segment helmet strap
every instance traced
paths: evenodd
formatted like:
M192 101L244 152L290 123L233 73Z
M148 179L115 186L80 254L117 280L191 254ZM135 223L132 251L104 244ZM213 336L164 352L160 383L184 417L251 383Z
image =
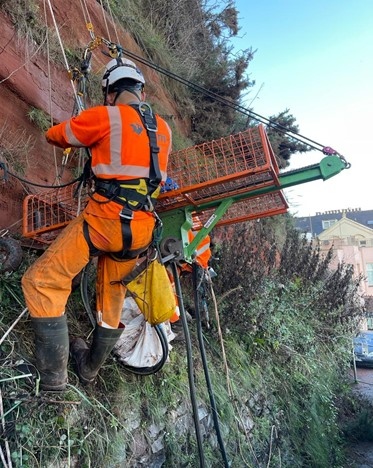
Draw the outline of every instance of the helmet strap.
M104 94L104 101L103 105L106 106L107 106L107 99L108 93L109 81L107 77L106 82L106 84Z

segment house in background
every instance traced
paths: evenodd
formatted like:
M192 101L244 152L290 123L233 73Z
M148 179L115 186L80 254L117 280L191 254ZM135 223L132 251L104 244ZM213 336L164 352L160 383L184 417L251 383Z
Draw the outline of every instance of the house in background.
M352 266L356 277L363 276L363 280L360 285L360 291L365 303L365 307L368 313L371 317L368 321L368 328L373 328L373 210L365 212L327 212L328 215L323 214L318 216L317 220L314 224L313 238L317 238L320 243L320 250L326 252L333 246L334 256L330 266L336 268L339 263L343 262ZM306 230L301 231L309 237L310 231ZM361 219L362 223L351 218L353 217ZM364 216L357 216L362 213L364 213ZM327 228L322 229L323 226Z
M354 209L346 208L348 209L326 211L324 212L317 212L314 216L302 217L295 217L295 226L310 239L318 236L325 230L337 223L343 216L362 225L373 229L373 210L367 210L363 211L359 208Z

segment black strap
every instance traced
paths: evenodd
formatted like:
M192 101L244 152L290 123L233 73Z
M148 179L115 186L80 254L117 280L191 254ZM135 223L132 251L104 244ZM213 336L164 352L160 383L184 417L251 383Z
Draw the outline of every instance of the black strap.
M122 238L123 246L122 251L114 254L121 258L123 258L126 253L129 252L132 244L132 233L130 225L134 215L134 212L128 208L123 207L120 213L120 218L122 230Z
M148 189L148 195L152 195L157 189L162 179L159 163L159 149L156 138L157 126L156 119L148 103L142 102L143 103L131 105L138 113L145 128L149 139L150 152L149 180L147 183ZM120 213L120 218L122 230L122 238L123 246L122 250L111 254L114 259L122 260L136 257L147 249L145 248L131 251L132 241L132 233L130 224L135 213L128 206L124 205ZM127 198L129 196L135 201L143 201L138 198L133 198L135 190L121 188L116 180L107 181L96 179L96 190L111 200L118 201L117 197ZM88 229L88 225L85 221L83 227L85 238L89 246L91 255L98 255L102 252L95 248L90 238ZM127 180L121 182L127 184Z
M158 129L156 119L148 103L142 102L139 104L132 104L131 106L137 111L146 130L149 139L150 149L150 159L149 182L149 195L151 195L158 187L162 179L162 176L159 165L159 148L157 142L156 133Z
M128 251L124 251L124 255L122 251L114 253L110 253L110 256L116 261L120 261L134 259L139 257L143 257L146 254L150 244L141 248Z
M89 228L88 224L84 219L83 226L83 232L84 236L89 248L89 253L91 257L93 257L101 255L103 252L96 248L92 242L89 233Z
M114 201L135 211L145 209L149 204L149 202L146 195L139 193L136 189L136 187L139 183L140 179L122 180L112 179L108 180L97 178L95 180L95 192L96 192L112 201ZM126 187L121 187L121 185L134 185L133 189ZM148 186L148 182L144 179L143 179L147 186Z
M155 260L157 257L156 247L154 246L154 242L151 242L144 252L144 254L139 256L142 257L146 256L145 260L143 257L142 261L138 262L134 268L128 275L121 279L120 283L125 286L126 286L132 281L136 278L147 269L151 262Z
M121 251L113 253L113 257L116 257L120 259L131 258L136 258L143 250L140 249L132 251L130 250L132 243L132 233L130 225L131 221L133 218L133 211L128 209L124 207L120 213L120 217L122 232L122 236L123 248ZM88 224L85 220L83 223L83 233L86 241L89 247L90 256L98 256L104 253L110 253L108 252L104 252L96 248L92 242L89 233L89 228Z
M142 256L146 254L146 252L151 244L145 246L138 249L134 249L130 250L130 244L132 244L132 235L131 231L130 226L131 219L121 217L122 234L123 240L123 244L129 247L117 252L112 253L102 251L96 248L92 242L89 233L89 227L86 221L83 222L83 233L86 241L89 247L89 253L91 257L95 257L101 255L105 253L110 255L114 260L118 261L134 259Z

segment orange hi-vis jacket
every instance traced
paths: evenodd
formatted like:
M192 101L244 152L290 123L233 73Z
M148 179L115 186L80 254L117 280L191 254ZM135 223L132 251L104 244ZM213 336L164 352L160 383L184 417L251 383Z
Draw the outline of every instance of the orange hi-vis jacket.
M205 269L208 268L208 263L211 257L210 240L211 242L210 236L207 235L202 241L198 244L196 252L196 261L201 267ZM190 230L188 233L189 242L193 242L192 241L197 234L199 232Z
M92 160L91 168L95 176L102 179L130 180L142 178L149 178L150 156L149 139L138 112L131 105L119 104L115 106L98 106L82 111L79 115L49 129L46 134L47 142L63 148L71 147L90 147ZM163 182L166 179L168 156L171 150L171 131L167 123L160 117L156 115L157 129L156 136L159 149L158 160ZM110 203L101 205L91 200L86 210L88 212L102 217L114 219L118 217L118 205ZM96 193L95 198L99 201L105 201L105 198Z
M68 224L57 238L26 272L22 279L22 286L27 306L32 317L57 317L65 314L66 304L71 291L72 280L89 262L91 253L84 231L84 226L88 225L89 237L95 248L102 252L97 261L96 301L97 321L100 326L111 328L119 328L126 289L121 283L121 279L127 276L136 265L137 258L117 262L109 253L117 253L125 247L119 214L124 206L95 193L82 213ZM90 148L92 157L92 169L97 178L122 180L141 179L149 177L151 157L150 144L147 132L136 110L130 106L120 104L112 107L98 106L81 112L81 114L49 129L45 136L50 143L63 148L73 146ZM138 210L133 212L134 216L130 223L132 238L130 248L135 251L148 246L152 239L155 222L154 215L150 212ZM157 116L157 140L159 164L163 179L165 179L168 156L171 146L171 132L166 122Z

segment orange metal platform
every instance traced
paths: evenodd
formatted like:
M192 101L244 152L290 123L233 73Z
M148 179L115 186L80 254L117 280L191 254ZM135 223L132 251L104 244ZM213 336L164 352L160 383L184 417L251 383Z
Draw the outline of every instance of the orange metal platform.
M175 152L170 155L168 167L168 175L180 188L161 194L157 202L157 212L162 212L190 205L198 206L203 203L225 199L232 195L242 194L261 187L279 185L278 175L279 169L276 159L263 126L259 125L240 133Z
M161 194L157 203L156 210L160 213L184 207L197 208L207 203L211 204L208 209L198 212L198 217L203 223L212 215L214 209L221 201L235 195L237 201L229 208L217 225L231 224L286 212L288 207L283 195L280 191L251 198L246 196L242 201L237 195L243 195L262 187L279 186L279 168L263 126L259 125L237 134L171 153L168 168L168 176L178 185L178 189ZM26 196L23 205L23 236L46 244L50 243L65 226L83 210L88 199L86 190L77 197L75 195L77 184Z
M78 196L74 196L77 188L77 184L46 191L38 194L28 195L23 202L23 236L26 238L31 238L40 242L48 244L58 235L59 231L63 228L83 210L87 201L87 195L86 191L82 193Z

